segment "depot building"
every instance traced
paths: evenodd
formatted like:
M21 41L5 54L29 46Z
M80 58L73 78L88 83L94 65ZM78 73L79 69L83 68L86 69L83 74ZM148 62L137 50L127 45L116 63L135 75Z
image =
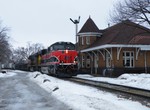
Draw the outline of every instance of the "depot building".
M81 68L79 69L83 72L89 73L91 74L105 76L109 76L113 77L118 76L124 73L150 73L150 29L149 29L138 24L132 22L128 20L126 20L102 30L99 29L91 18L89 17L81 29L78 33L78 40L77 49L79 52L79 57Z

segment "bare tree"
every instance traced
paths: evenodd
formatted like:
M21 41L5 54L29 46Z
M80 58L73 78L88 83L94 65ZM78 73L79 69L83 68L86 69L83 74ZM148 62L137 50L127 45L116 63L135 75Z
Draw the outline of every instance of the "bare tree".
M44 47L43 45L38 43L32 44L28 42L26 47L25 48L23 47L19 47L13 51L13 56L14 62L19 63L24 63L28 61L28 57L31 55L36 53L45 48Z
M1 21L0 23L0 62L5 62L9 60L11 55L11 51L9 41L8 43L9 38L7 34L8 34L8 28L6 27L2 27Z
M150 27L150 0L123 0L125 1L121 1L117 3L114 7L114 9L112 13L111 11L110 18L113 23L117 23L124 20L128 20L127 19L137 23L140 23L145 24Z

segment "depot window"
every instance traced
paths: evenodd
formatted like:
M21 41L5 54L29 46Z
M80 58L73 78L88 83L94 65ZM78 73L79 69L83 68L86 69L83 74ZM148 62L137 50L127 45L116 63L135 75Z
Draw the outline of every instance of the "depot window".
M90 36L86 37L86 44L89 45L90 43L90 37L88 37Z
M83 46L84 44L84 37L81 37L81 40Z
M82 54L82 68L86 67L85 66L85 58Z
M130 68L134 67L134 52L132 51L124 51L123 54L123 63L124 67Z

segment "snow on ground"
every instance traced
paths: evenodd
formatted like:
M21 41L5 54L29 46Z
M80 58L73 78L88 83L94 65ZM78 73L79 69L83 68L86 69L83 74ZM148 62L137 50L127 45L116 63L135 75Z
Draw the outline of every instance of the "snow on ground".
M10 77L16 75L16 73L6 70L1 70L7 72L5 73L0 72L0 78L3 77Z
M138 102L133 101L117 97L116 95L111 93L102 91L92 87L80 85L75 83L62 80L37 72L30 72L29 75L30 79L37 83L38 84L52 95L63 102L68 105L75 110L149 110L149 108L143 105ZM121 77L117 80L124 80L128 77L127 76L122 78ZM86 77L94 79L92 76L86 75L83 76ZM80 75L80 77L84 77L82 76Z
M96 77L89 75L78 75L77 77L85 79L93 80L97 81L101 81L108 82L110 83L123 85L130 86L138 88L146 89L150 90L150 74L147 74L143 73L141 74L124 74L117 78L100 77Z

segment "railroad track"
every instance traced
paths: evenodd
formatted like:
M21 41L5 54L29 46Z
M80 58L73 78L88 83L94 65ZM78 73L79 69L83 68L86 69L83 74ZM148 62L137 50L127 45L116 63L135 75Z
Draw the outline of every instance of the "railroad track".
M150 98L150 90L147 90L138 88L132 87L121 85L109 83L108 82L96 81L85 79L75 77L71 77L73 78L68 79L72 81L81 83L86 84L93 86L100 87L100 88L104 88L108 89L122 92L138 96L148 98Z

